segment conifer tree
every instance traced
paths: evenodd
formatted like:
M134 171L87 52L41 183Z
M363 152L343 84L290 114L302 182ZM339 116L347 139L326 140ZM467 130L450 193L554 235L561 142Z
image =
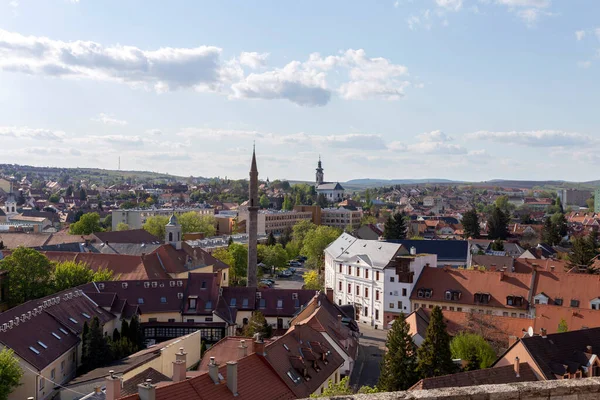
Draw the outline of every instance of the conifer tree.
M408 389L418 380L418 376L416 372L417 362L416 356L417 349L409 332L409 326L405 319L404 313L393 323L392 328L388 334L386 343L387 351L384 356L381 366L381 371L377 388L382 391L389 392Z
M429 325L426 332L426 337L417 353L418 357L418 365L417 369L421 378L433 377L450 374L455 372L456 368L453 363L450 348L450 337L446 329L446 325L443 320L443 316L440 306L435 306L432 311L430 317Z
M87 370L92 370L102 366L111 361L109 347L100 324L98 317L94 317L90 325L87 334L84 339L85 345L85 353L83 354L84 360L84 368Z
M386 240L393 240L406 239L407 227L405 219L406 215L403 211L403 213L397 213L389 217L384 226L384 231L383 235Z
M465 238L472 238L474 239L479 238L480 234L479 218L478 218L477 210L473 209L464 213L462 220L462 224L464 229Z
M268 236L267 239L267 243L266 241L267 246L274 246L277 242L272 231L271 231Z

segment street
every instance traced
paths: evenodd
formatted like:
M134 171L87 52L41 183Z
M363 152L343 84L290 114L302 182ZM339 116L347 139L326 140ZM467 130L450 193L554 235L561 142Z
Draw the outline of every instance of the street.
M387 331L381 330L377 330L365 325L359 324L361 333L359 352L355 365L350 378L350 385L356 390L365 385L371 386L375 386L378 381L380 370L380 365L384 353Z
M296 268L296 273L291 276L292 277L286 278L272 278L275 282L273 288L280 289L301 289L304 283L303 276L305 269L303 268Z

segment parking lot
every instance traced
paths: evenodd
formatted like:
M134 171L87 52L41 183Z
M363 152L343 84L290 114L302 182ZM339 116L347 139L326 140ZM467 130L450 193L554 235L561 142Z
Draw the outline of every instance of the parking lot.
M300 267L298 267L295 274L288 278L280 277L267 278L275 281L273 288L282 289L301 289L304 283L303 276L305 269ZM265 274L265 279L267 277Z

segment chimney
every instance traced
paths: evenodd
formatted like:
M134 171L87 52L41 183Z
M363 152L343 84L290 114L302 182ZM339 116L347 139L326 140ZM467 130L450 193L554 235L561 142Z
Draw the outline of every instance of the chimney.
M587 345L589 346L586 346L586 353L591 355L592 353L593 355L593 349L591 345Z
M156 386L151 383L151 379L147 379L144 383L138 385L138 395L140 399L141 400L155 400L156 398Z
M233 361L229 361L227 364L227 386L234 396L238 395L237 387L238 383L238 373L237 362Z
M499 276L500 281L503 281L504 277L504 271L502 271L504 270L500 271Z
M545 338L547 337L547 333L546 329L542 328L540 329L541 331L541 335L544 339Z
M332 303L334 302L333 296L334 292L332 288L327 288L326 291L326 295L329 301Z
M240 340L240 343L238 347L238 360L247 356L247 350L246 341L244 340Z
M520 376L520 362L519 357L515 357L514 365L514 369L516 377L519 378Z
M342 321L342 315L338 314L337 317L338 325L340 325L341 327Z
M121 397L121 381L119 377L114 376L114 370L110 370L109 375L105 379L105 383L106 389L105 394L106 400L115 400Z
M182 381L186 379L186 371L187 367L186 358L186 354L181 347L176 355L176 359L173 363L173 374L172 378L173 382L178 382Z
M265 356L265 345L264 341L260 338L254 342L254 347L255 353L261 356Z
M219 377L218 366L215 361L215 357L210 357L210 361L208 367L209 371L209 375L212 380L215 384L219 384L220 382Z

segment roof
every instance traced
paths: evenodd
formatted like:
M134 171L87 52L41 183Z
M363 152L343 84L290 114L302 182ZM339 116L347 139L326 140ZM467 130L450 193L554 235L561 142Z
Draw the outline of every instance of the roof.
M494 384L502 384L518 382L537 381L537 377L531 368L528 363L519 363L519 376L517 376L513 365L462 372L454 374L436 377L422 379L410 388L409 391L416 390L424 390L455 387L459 387L483 385Z
M149 379L154 383L165 382L171 382L172 379L161 373L153 368L148 368L129 379L123 382L121 390L121 396L124 396L138 393L138 385L145 382Z
M568 262L562 260L548 259L538 259L520 258L516 258L514 261L515 272L522 273L530 273L534 268L539 271L540 270L553 271L562 272L567 270L568 266Z
M409 334L413 337L417 334L423 338L425 338L428 325L429 325L429 316L424 308L420 307L420 308L412 312L406 316L406 321L409 326Z
M0 233L0 241L2 241L4 245L7 249L15 249L20 246L27 247L34 247L41 246L47 243L51 238L52 234L41 233L37 234L29 233Z
M131 230L119 231L97 232L93 234L100 242L109 243L138 243L136 244L147 243L162 242L162 239L155 236L143 229L133 229Z
M583 366L586 365L589 360L585 352L587 346L591 346L593 354L600 353L600 328L591 328L588 329L551 334L544 336L523 337L519 343L524 346L538 366L541 372L546 379L561 379L565 372L574 373Z
M514 258L507 256L479 255L473 255L471 265L476 266L483 266L487 269L495 269L497 270L506 269L506 271L512 272L513 270Z
M343 191L344 189L339 182L325 182L321 184L319 184L316 188L316 190L341 190Z
M558 327L562 320L567 324L569 330L576 330L600 327L600 310L567 307L552 305L537 304L536 307L536 317L534 323L534 330L539 333L541 329L545 329L549 333L557 333Z
M402 244L405 248L409 249L415 246L417 253L437 254L438 262L449 261L461 261L466 263L469 251L469 242L465 240L391 240L391 242Z
M238 373L238 395L234 397L226 385L227 373L226 365L220 365L219 374L224 378L218 385L213 382L208 373L189 379L156 388L156 400L170 400L174 399L185 400L189 399L208 400L235 399L240 400L255 400L260 392L260 398L278 400L296 399L297 397L272 370L263 357L256 354L252 354L239 360L237 365ZM138 393L121 398L125 400L139 400Z
M590 301L600 297L600 276L596 275L547 271L538 271L534 291L534 297L542 293L547 296L550 300L549 304L555 304L556 299L562 299L562 305L566 307L571 306L571 300L579 301L578 307L586 309L591 309Z
M336 260L344 262L350 262L359 258L371 266L378 268L385 268L401 251L402 245L395 243L385 242L374 240L357 239L346 233L344 233L330 245L325 250ZM405 250L404 253L409 252Z
M256 299L256 310L260 311L265 317L271 317L279 316L292 317L305 305L314 297L317 292L315 290L295 289L259 289L258 292L261 293L261 299Z
M241 341L245 341L246 350L246 354L249 355L255 352L254 347L255 342L250 338L238 336L227 336L212 346L205 352L198 368L199 372L203 373L208 371L208 365L211 357L214 357L217 363L221 365L226 363L228 361L238 361L240 353L239 349Z
M522 274L503 272L486 271L428 267L426 266L415 285L410 298L415 302L424 298L419 296L419 289L432 289L431 297L427 301L474 305L482 305L492 307L500 307L510 309L520 309L525 310L529 307L527 301L532 278L532 274ZM507 296L521 296L523 300L522 305L518 307L507 304ZM490 294L489 302L485 304L476 302L475 297L476 293ZM461 292L458 300L445 300L447 290Z

